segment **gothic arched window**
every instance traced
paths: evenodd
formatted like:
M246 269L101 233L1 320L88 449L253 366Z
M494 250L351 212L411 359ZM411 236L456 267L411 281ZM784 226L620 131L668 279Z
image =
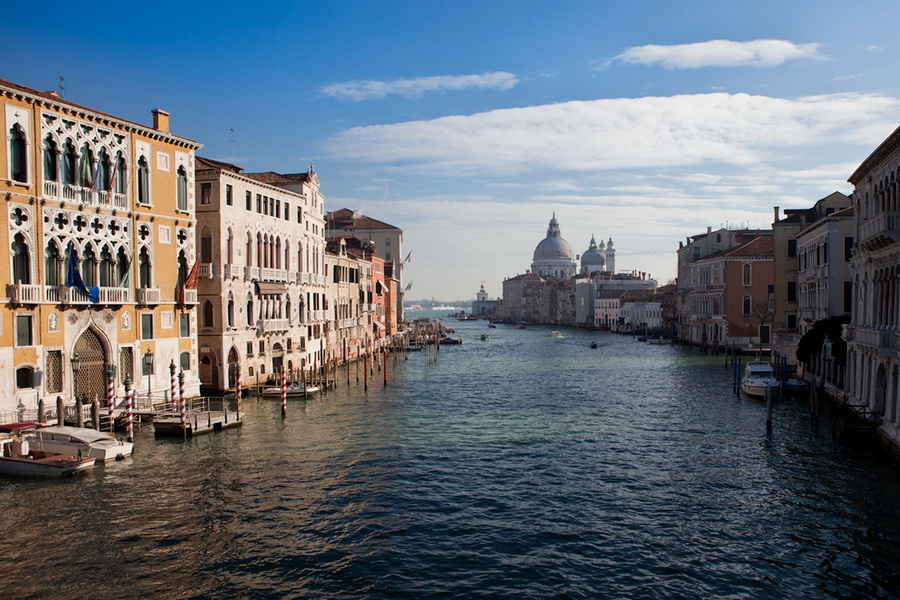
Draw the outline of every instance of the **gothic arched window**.
M15 125L10 129L9 150L10 178L11 180L24 183L27 182L27 153L24 132L20 126Z

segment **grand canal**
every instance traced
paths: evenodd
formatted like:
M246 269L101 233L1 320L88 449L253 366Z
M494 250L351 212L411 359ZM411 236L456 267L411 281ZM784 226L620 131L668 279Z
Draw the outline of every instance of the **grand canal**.
M736 396L723 360L668 346L652 346L607 333L566 331L561 339L549 336L549 328L487 330L484 322L453 323L465 344L443 348L433 365L419 352L389 364L387 388L377 372L365 393L353 367L349 388L342 370L337 390L307 401L290 401L286 421L273 401L247 400L245 427L189 440L155 441L148 426L139 432L136 456L63 481L1 480L0 598L655 598L895 598L900 592L900 472L887 461L835 445L827 422L813 428L804 401L790 400L776 404L773 436L765 436L765 405Z

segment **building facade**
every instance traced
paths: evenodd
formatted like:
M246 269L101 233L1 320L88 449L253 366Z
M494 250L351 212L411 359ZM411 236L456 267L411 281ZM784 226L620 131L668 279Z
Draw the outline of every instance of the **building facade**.
M0 395L0 410L33 409L39 400L52 407L60 396L69 404L75 397L105 401L109 378L116 396L121 397L128 379L139 395L163 398L170 393L170 364L185 375L186 393L198 394L195 305L196 291L183 286L196 255L194 176L197 143L169 132L169 113L153 110L153 126L141 125L72 103L52 94L0 81L0 112L7 141L0 149L0 172L6 203L0 237L10 254L0 270L5 298L0 319L0 373L4 389Z
M203 387L219 390L234 387L237 366L241 365L243 381L251 383L272 378L284 368L293 373L324 360L328 327L323 206L325 198L319 192L319 182L314 170L301 174L245 173L240 167L199 157L197 171L199 273L199 376Z

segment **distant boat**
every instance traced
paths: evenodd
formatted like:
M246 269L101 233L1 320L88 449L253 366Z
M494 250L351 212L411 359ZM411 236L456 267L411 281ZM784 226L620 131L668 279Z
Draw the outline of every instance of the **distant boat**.
M481 340L484 341L488 341L491 339L491 335L488 333L482 333L480 337Z
M516 329L526 329L526 322L522 321L521 321L516 324Z
M493 323L493 321L489 321L487 326L490 328L496 328L496 324Z
M552 330L551 332L550 330L550 336L555 337L563 337L561 333L562 332L560 332L556 330Z
M439 339L439 343L443 345L458 345L462 344L462 338L454 338L447 336L449 337L443 337Z
M591 349L597 349L598 347L597 343L595 341L591 341L589 347Z
M749 396L758 397L765 397L768 389L773 394L777 394L780 385L778 379L775 377L773 368L768 362L762 361L751 361L746 364L741 383L741 388L743 392Z

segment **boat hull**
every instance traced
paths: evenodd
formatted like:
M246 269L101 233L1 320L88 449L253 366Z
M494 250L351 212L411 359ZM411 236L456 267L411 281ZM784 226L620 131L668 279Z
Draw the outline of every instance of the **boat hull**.
M48 455L40 458L30 458L0 457L0 474L18 476L59 477L70 475L93 468L95 464L95 458L79 458L75 456L59 455Z

